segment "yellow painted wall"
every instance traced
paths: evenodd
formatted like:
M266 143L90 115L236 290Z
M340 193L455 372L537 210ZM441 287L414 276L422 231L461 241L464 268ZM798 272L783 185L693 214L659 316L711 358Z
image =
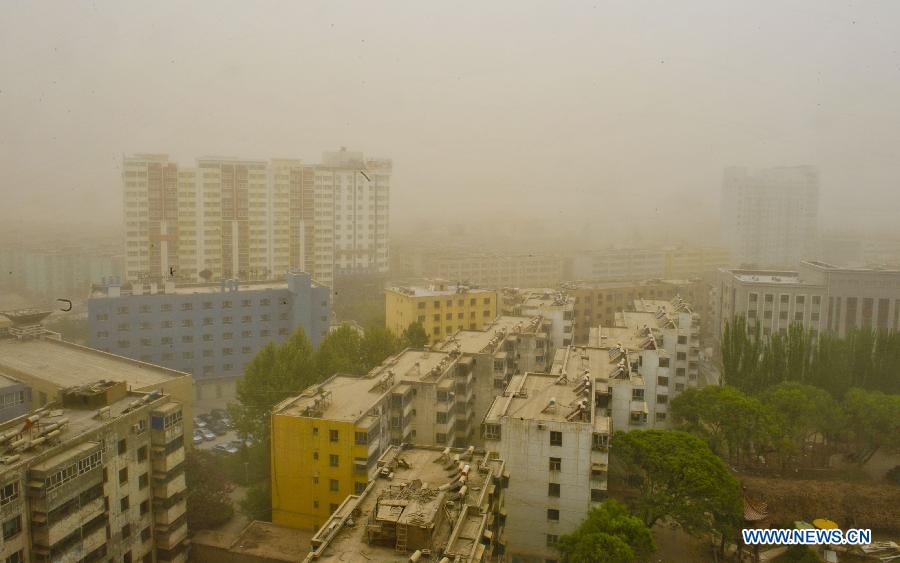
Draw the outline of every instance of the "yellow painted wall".
M429 337L431 344L441 341L459 330L480 329L494 320L497 316L498 299L495 291L431 296L412 296L386 289L385 296L386 327L398 337L413 322L420 321Z
M353 423L276 414L272 418L272 494L273 522L278 525L316 530L326 521L333 511L348 495L355 493L355 482L367 483L367 475L353 473L353 459L367 457L368 446L355 444L355 428ZM331 454L338 455L338 468L330 465ZM338 431L338 441L333 443L330 439L330 430ZM331 479L338 480L338 491L331 491Z

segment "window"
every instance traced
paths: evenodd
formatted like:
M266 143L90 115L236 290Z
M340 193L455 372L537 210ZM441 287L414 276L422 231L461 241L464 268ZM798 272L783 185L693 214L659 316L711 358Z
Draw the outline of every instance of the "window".
M679 361L683 361L687 359L687 357L685 352L677 352L676 355L676 359Z
M128 480L128 471L127 467L122 469L119 472L119 483L122 484L126 483Z
M687 336L685 335L679 335L677 340L678 344L687 344Z
M418 306L419 309L424 309L426 305L425 302L419 302L417 306Z
M758 294L756 293L750 293L749 296L749 302L752 303L757 303L758 299Z
M339 456L335 454L330 454L329 457L329 465L332 467L338 467L339 465Z
M668 377L664 376L658 376L657 379L657 385L663 387L668 386Z
M19 481L14 481L4 485L0 490L0 506L5 505L19 497Z
M123 563L132 563L132 555L131 551L129 551L124 554L123 559Z
M491 302L490 298L484 298L483 302L485 305L489 305Z
M127 524L121 528L121 534L123 539L130 537L131 533L131 528L129 524Z
M363 493L364 492L367 485L365 482L355 482L354 487L354 493L358 495Z
M442 411L438 411L436 414L436 423L441 424L446 424L447 422L448 417L447 413Z
M788 304L790 296L787 294L781 294L780 297L780 303L783 304Z
M555 547L557 544L559 537L558 535L550 534L546 534L546 543L547 547Z
M5 563L25 563L24 554L24 550L19 550L6 558Z
M335 479L330 479L329 482L329 487L331 491L337 492L339 489L339 481Z
M685 375L685 368L681 367L677 368L676 369L676 376L679 377L684 377Z
M4 540L9 540L18 534L22 531L21 514L14 517L2 523L3 536Z
M137 451L137 461L141 462L146 460L148 456L148 451L147 446L141 446Z
M552 431L550 433L550 446L562 446L562 432Z
M368 442L368 434L365 432L355 432L355 444L360 445L366 445Z
M765 303L773 303L774 301L774 295L772 294L765 294L765 300L764 298Z
M330 503L330 507L329 505L330 510L332 513L336 511L338 507L338 505L334 503Z
M605 500L607 495L605 490L599 489L595 489L591 488L591 502L601 502Z
M668 399L668 395L657 395L657 404L667 404Z
M121 455L127 452L127 443L126 439L121 439L118 443L117 448L118 454Z
M144 515L148 513L150 509L149 506L149 500L146 500L140 503L140 515Z
M659 367L669 367L669 358L667 357L660 357L659 360Z
M436 436L436 443L441 444L445 444L447 441L447 435L444 433L437 433Z
M149 526L148 526L142 530L141 535L141 542L145 542L149 540L151 536L151 530Z
M548 496L553 497L560 497L560 483L548 483Z
M149 477L148 473L145 473L139 476L139 489L143 489L147 487L149 484Z
M557 509L547 509L547 519L551 521L558 521L559 519L559 510Z
M339 434L338 430L329 430L329 441L334 443L339 441Z
M561 471L561 458L555 457L549 457L549 471Z
M120 512L124 512L128 510L130 506L129 499L128 495L124 497L120 499Z
M643 401L644 399L644 389L640 388L636 388L632 389L632 400L637 401Z

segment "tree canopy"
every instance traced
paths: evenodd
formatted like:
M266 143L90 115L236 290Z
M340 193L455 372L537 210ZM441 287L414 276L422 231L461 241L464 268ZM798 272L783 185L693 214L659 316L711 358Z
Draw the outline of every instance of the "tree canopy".
M230 519L234 511L229 494L232 490L232 486L220 467L218 457L211 452L195 448L187 452L185 464L187 515L188 526L193 530L206 529L216 527L224 523Z
M627 433L616 433L615 440L616 457L625 467L630 482L639 493L635 508L645 525L651 528L660 520L667 519L676 522L689 533L702 533L715 530L729 536L739 524L742 513L739 483L729 472L721 459L714 454L703 440L683 431L635 430Z
M855 458L858 463L864 464L882 447L896 451L900 450L900 396L858 389L851 389L845 398L846 419Z
M404 346L417 349L426 346L429 342L429 338L421 322L415 321L408 326L402 333L401 340Z
M613 500L609 500L592 509L585 520L572 533L561 536L557 544L563 563L571 563L589 561L601 563L628 563L643 560L656 549L650 530L641 519L630 514L625 506Z

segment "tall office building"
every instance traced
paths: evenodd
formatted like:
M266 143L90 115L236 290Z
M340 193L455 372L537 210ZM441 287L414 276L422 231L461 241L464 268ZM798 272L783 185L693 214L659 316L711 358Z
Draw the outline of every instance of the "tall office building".
M818 174L811 166L795 166L753 170L741 167L730 167L725 170L722 192L722 206L721 219L723 243L730 249L732 262L741 266L764 267L795 267L798 261L815 256L818 221Z
M351 273L386 273L388 268L388 208L392 161L365 159L361 152L325 152L321 165L290 159L263 161L228 158L200 158L195 167L181 167L166 155L140 154L124 158L123 169L125 240L125 280L194 282L235 278L244 280L280 278L292 268L310 272L316 280L331 287L336 275Z

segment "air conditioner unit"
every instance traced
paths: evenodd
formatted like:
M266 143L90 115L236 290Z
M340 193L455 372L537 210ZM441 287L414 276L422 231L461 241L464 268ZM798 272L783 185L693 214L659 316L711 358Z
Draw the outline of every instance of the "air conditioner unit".
M538 423L537 428L540 430L544 430L546 429L546 425L542 423Z

